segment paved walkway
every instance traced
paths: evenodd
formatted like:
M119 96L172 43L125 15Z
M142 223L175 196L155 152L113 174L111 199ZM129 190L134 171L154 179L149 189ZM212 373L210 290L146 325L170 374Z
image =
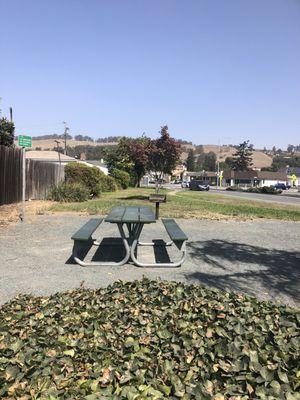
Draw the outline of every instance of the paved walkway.
M4 303L18 293L33 293L39 295L48 294L78 287L82 282L87 287L94 288L107 285L118 279L127 280L139 279L144 275L149 277L180 281L188 283L199 283L223 289L231 289L254 295L260 298L283 302L295 306L300 306L300 223L260 220L246 222L222 221L178 220L180 225L190 238L188 259L180 269L141 269L129 264L122 267L79 267L70 260L72 246L71 235L90 217L64 214L36 216L32 222L14 224L0 230L0 303ZM145 227L141 240L146 241L155 238L167 239L162 224L160 222ZM122 249L116 245L109 248L105 246L93 256L97 258L106 257L110 254L117 259ZM117 236L116 226L108 224L99 226L98 236ZM153 249L143 247L140 254L141 258L154 258ZM163 261L166 255L163 251L155 254L156 259Z

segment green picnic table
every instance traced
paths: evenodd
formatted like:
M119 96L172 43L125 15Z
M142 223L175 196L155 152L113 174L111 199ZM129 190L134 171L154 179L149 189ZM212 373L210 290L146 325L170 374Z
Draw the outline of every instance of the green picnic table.
M71 237L74 241L73 252L73 257L76 262L83 266L95 265L108 266L120 266L125 264L131 260L136 266L143 267L177 267L181 265L185 259L186 255L186 242L188 238L173 219L163 219L162 221L169 236L172 240L168 243L163 242L163 246L170 246L174 243L182 253L181 259L177 262L161 263L142 263L137 258L137 246L152 246L159 245L155 242L146 243L138 241L145 224L156 223L155 215L149 206L117 206L111 210L105 219L94 218L89 221ZM103 221L109 223L116 224L118 228L125 250L125 255L123 259L117 262L107 261L95 261L85 262L78 257L78 253L81 246L87 242L97 246L101 244L91 236L94 232ZM127 229L127 233L125 233L125 226Z

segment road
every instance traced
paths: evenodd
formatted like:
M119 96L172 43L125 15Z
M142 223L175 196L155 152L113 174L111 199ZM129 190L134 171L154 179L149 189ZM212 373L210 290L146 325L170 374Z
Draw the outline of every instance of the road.
M261 194L257 193L237 192L227 191L214 189L210 193L225 195L225 196L238 197L244 199L258 201L263 201L273 203L278 203L288 205L296 206L300 207L300 197L293 197L282 195L277 195Z
M254 193L244 192L224 191L226 190L211 189L209 193L222 195L241 198L243 199L257 201L263 201L271 203L277 203L294 206L300 206L300 196L294 197L283 195L274 195ZM181 185L169 184L164 184L163 187L169 189L181 191L179 190L187 190L181 188Z

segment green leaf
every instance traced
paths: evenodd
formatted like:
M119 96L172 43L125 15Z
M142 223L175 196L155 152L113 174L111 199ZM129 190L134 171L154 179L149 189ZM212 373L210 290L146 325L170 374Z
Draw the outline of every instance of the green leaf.
M65 355L69 356L74 357L75 353L74 349L69 349L71 350L67 350L63 352Z

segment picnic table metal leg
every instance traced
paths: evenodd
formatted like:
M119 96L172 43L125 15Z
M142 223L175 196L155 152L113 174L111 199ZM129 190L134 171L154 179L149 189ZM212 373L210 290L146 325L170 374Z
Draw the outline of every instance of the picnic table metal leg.
M72 256L75 261L75 262L82 266L86 267L87 266L121 266L128 262L128 261L130 257L130 247L127 240L122 224L118 224L119 231L122 239L125 250L126 253L124 258L120 261L119 262L101 261L93 261L85 262L81 260L78 256L78 252L80 248L82 245L80 247L80 242L75 241L74 243ZM93 241L92 245L93 244L97 245L98 241Z
M164 268L175 268L180 267L183 262L185 261L186 257L186 241L183 242L181 247L180 249L182 253L182 256L180 260L176 262L164 263L147 263L141 262L137 259L136 252L138 245L140 245L139 238L143 227L143 223L139 227L139 228L131 246L130 255L132 260L136 266L144 268L157 268L155 267ZM173 242L169 242L165 245L169 245L173 244ZM145 243L141 245L149 245ZM150 245L154 245L156 244L152 243Z

